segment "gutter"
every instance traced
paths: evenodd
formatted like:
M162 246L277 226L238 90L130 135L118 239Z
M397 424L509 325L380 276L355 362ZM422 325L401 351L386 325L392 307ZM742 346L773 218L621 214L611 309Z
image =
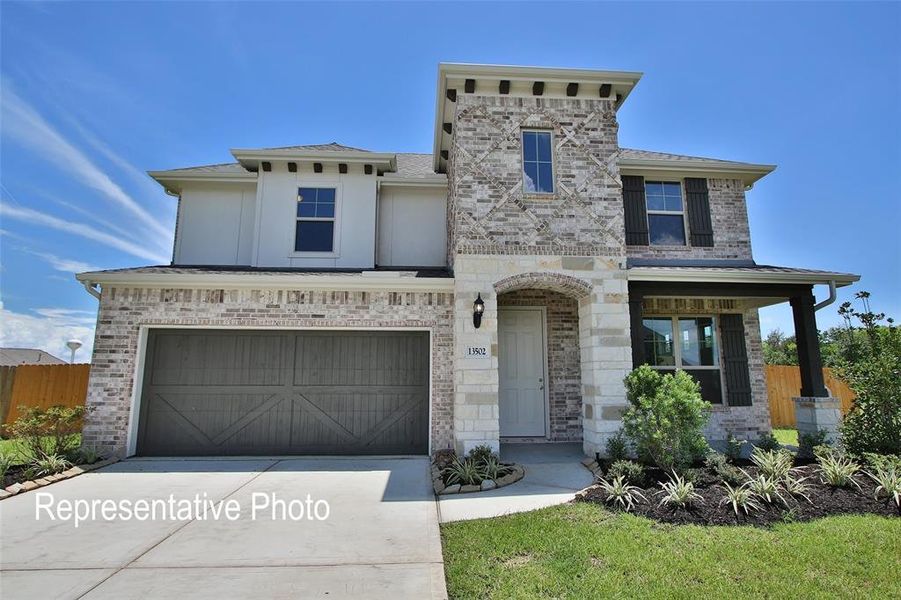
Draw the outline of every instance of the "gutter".
M101 298L101 292L96 288L97 284L89 280L81 280L82 285L89 294L93 296L99 301Z
M836 291L836 281L833 279L828 281L829 289L829 297L826 299L818 303L813 307L815 312L830 305L835 301L837 296Z

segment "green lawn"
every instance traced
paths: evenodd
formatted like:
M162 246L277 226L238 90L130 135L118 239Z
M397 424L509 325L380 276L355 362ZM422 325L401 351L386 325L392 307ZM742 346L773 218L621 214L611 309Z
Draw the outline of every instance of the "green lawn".
M611 513L596 505L575 503L519 515L443 525L442 534L448 590L452 598L578 598L641 597L645 598L766 597L900 597L901 588L898 571L901 566L901 519L870 516L839 516L806 523L783 524L772 528L678 526L664 525L636 516Z
M796 429L778 429L774 428L772 431L777 440L784 445L789 445L798 446L798 434Z

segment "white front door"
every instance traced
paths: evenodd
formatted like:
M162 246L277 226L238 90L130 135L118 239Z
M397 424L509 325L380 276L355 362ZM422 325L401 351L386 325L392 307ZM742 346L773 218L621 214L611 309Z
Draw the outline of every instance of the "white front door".
M545 436L547 415L545 399L544 339L543 314L540 309L508 309L500 308L498 326L500 437L524 437Z

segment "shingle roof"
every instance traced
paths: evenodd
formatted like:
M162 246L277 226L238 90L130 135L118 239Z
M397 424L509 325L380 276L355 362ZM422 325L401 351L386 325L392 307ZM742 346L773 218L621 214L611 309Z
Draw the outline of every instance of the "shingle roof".
M747 163L718 159L626 148L620 148L620 159L631 159L659 160L677 162L704 162L714 165L724 166L733 165L746 165ZM433 158L432 154L416 153L397 153L397 171L394 176L401 177L420 178L436 175L432 163ZM172 169L164 172L171 174L186 173L250 173L243 167L236 162ZM372 151L343 145L336 142L325 144L300 145L265 149L272 150L297 150L351 152L372 152Z
M317 275L357 275L367 272L407 272L416 277L451 277L451 272L447 268L429 267L379 267L372 269L280 267L254 267L242 265L157 265L139 267L103 270L90 272L90 274L197 274L202 275L227 273L237 275Z
M64 360L58 358L40 349L20 348L0 348L0 366L13 366L29 364L66 364Z

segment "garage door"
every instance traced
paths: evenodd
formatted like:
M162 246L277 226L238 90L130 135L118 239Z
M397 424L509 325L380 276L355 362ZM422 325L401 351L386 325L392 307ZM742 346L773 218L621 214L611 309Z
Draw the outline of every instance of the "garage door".
M140 410L137 453L144 456L302 454L423 454L428 452L429 349L428 332L151 330L149 334Z

